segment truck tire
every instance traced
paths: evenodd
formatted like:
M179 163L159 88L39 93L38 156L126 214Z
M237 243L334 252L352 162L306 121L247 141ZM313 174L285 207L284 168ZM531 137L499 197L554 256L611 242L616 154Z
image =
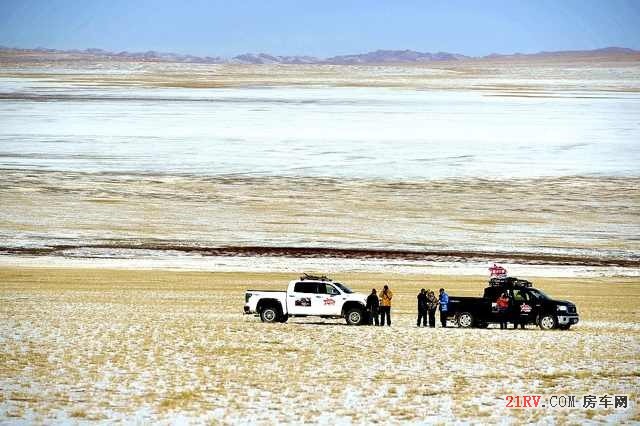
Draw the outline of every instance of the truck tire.
M281 314L278 320L278 321L282 323L286 323L289 317L289 315L285 314L282 315Z
M354 307L347 310L345 317L346 323L349 325L360 325L364 323L365 316L363 308Z
M463 328L470 328L472 327L474 323L474 319L472 314L468 312L461 312L457 317L457 323L458 327Z
M278 321L280 317L279 310L274 306L266 306L261 310L260 315L261 321L267 323L273 323Z
M545 314L541 317L540 318L539 323L539 327L544 330L549 330L553 329L557 327L557 321L554 315L550 314Z

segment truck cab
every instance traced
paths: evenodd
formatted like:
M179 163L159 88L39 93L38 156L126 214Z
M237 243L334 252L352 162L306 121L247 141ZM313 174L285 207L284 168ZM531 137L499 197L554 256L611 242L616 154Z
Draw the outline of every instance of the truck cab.
M331 281L322 281L298 280L290 283L287 293L287 310L290 315L316 315L332 317L340 316L344 302L348 300L353 291L339 283Z

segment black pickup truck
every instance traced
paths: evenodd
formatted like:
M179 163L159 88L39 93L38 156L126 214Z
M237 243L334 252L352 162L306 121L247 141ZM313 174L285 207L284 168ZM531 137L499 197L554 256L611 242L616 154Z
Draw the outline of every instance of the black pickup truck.
M501 294L506 293L509 298L509 308L507 312L509 322L516 323L535 324L545 330L557 328L563 330L567 330L573 325L578 323L579 318L575 304L568 301L561 301L552 299L540 290L533 288L531 282L513 277L491 278L488 288L485 288L483 297L449 297L448 310L448 316L456 321L458 326L464 328L474 327L485 328L491 323L499 323L500 319L496 303Z

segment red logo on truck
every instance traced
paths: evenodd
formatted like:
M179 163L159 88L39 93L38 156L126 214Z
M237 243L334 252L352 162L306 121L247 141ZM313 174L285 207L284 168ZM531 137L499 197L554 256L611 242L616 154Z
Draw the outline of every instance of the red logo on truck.
M532 308L530 305L526 304L522 304L520 307L521 312L526 313L527 313L531 312Z

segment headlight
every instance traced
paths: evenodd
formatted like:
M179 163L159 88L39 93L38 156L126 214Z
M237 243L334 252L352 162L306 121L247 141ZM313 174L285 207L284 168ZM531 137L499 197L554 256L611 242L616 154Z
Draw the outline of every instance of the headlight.
M557 311L567 311L567 306L565 305L561 305L557 306Z

